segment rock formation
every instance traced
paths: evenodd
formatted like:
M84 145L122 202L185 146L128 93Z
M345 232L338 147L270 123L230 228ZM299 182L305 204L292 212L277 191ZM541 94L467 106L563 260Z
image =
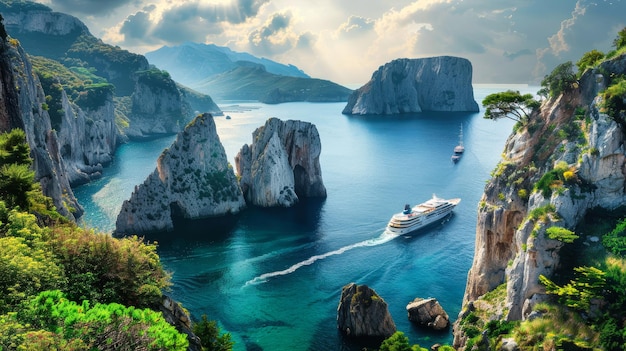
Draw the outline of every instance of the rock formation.
M135 88L131 97L132 107L129 119L129 125L124 133L130 138L141 138L145 136L176 133L181 131L189 120L188 116L192 115L193 111L191 105L183 98L184 96L179 90L174 81L169 78L166 74L157 70L145 71L137 74Z
M290 120L282 121L276 118L270 118L264 125L253 132L253 142L250 146L244 145L235 159L237 172L240 177L240 184L245 198L248 204L264 207L282 206L289 207L298 202L300 197L326 197L326 190L322 180L319 158L321 150L321 144L317 128L312 124L307 122Z
M338 329L347 335L353 337L378 337L387 338L396 332L396 326L388 310L386 302L372 289L365 285L358 285L351 283L342 288L342 293L337 312L337 317Z
M180 133L174 143L159 156L156 169L142 184L136 187L129 200L124 201L116 222L115 235L133 234L169 230L173 229L173 215L189 219L217 216L237 213L245 207L244 199L232 169L227 160L226 154L217 134L213 118L209 113L198 116Z
M551 278L560 261L560 250L566 243L549 238L545 231L552 225L573 229L591 208L612 210L626 205L625 176L626 159L624 126L598 109L602 98L597 95L609 84L609 80L626 73L626 54L602 63L594 70L587 70L580 79L578 87L543 102L540 109L531 116L528 126L520 129L509 137L500 163L493 178L487 183L478 211L474 260L468 275L464 304L471 305L486 293L506 283L506 300L502 315L493 317L509 320L526 319L536 303L546 299L545 289L539 282L539 274ZM560 163L565 163L574 176L557 191L533 191L538 181ZM464 336L455 327L455 347L463 347ZM586 122L576 117L582 108L586 111ZM538 209L543 209L544 215L538 218L536 214ZM584 131L586 140L580 140L580 131ZM579 145L588 143L584 148Z
M104 100L103 105L92 109L82 109L68 99L66 93L62 90L62 102L63 110L62 119L57 131L61 155L63 159L69 181L72 186L86 183L101 176L102 169L112 161L118 142L119 135L115 120L114 106L112 94L108 94Z
M59 145L56 134L52 129L49 115L43 107L46 101L45 95L28 59L22 48L16 43L7 43L3 37L0 41L0 78L2 88L0 92L0 131L5 132L15 128L19 128L25 131L27 141L30 147L36 179L41 185L43 193L53 199L54 204L59 212L69 218L78 218L84 212L74 196L65 168L64 162L59 151Z
M417 298L406 306L408 314L408 319L413 322L417 323L418 325L430 327L435 330L442 330L448 328L449 324L449 318L447 313L443 309L439 303L435 298L424 299L420 298Z
M474 99L472 83L472 65L467 59L447 56L436 57L416 59L398 59L381 66L372 76L369 82L351 94L342 113L356 115L413 113L425 111L468 111L475 112L479 111L478 105Z

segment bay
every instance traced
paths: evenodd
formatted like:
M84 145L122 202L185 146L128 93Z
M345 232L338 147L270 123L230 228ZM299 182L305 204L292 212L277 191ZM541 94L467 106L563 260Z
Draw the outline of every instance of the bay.
M499 159L514 122L509 120L491 121L483 118L483 110L477 113L425 113L395 116L347 116L340 114L346 103L290 103L275 105L245 102L220 105L226 115L215 118L219 136L231 163L243 144L252 142L252 132L271 117L309 121L317 126L322 143L321 166L328 199L304 201L290 209L248 209L230 221L202 220L179 224L174 232L149 236L147 240L157 240L159 254L165 267L173 274L170 294L197 318L204 314L218 321L223 330L232 334L236 350L358 350L367 345L342 336L336 329L336 311L342 287L351 282L369 285L386 301L397 327L414 343L427 347L435 343L452 343L452 331L434 332L412 325L407 318L406 305L416 297L436 297L453 321L460 311L468 271L473 259L477 207L486 182ZM98 181L75 188L75 194L86 211L81 224L109 233L113 230L121 204L155 167L157 157L176 137L169 137L126 144L119 148L112 164ZM384 235L384 228L391 215L402 210L405 203L417 204L434 195L445 198L460 197L462 201L451 215L441 222L413 233L394 238ZM500 85L474 87L475 100L480 103L487 94L511 88L535 94L537 87ZM456 165L451 162L452 149L457 145L462 125L466 153Z

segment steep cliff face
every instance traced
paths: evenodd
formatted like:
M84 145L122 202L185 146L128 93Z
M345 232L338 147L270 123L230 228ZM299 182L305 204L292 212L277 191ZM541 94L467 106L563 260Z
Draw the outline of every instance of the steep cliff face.
M227 160L226 154L217 134L212 115L204 114L197 117L180 133L171 147L163 152L158 159L155 171L140 185L136 187L129 200L124 201L116 222L115 235L133 234L169 230L173 229L173 215L180 216L187 219L192 219L238 213L246 206L234 173Z
M189 116L193 113L191 106L183 96L174 82L170 79L164 79L155 83L154 79L149 78L147 73L138 75L134 91L131 98L132 102L132 111L129 117L129 127L125 130L125 134L131 138L141 138L146 136L162 134L170 134L182 131L189 120Z
M312 123L292 120L282 121L276 118L270 118L265 125L253 131L253 142L250 146L244 145L235 159L237 171L241 178L240 182L246 201L250 204L263 207L283 206L288 207L297 203L300 197L326 197L326 190L323 183L319 161L321 150L321 143L317 129Z
M108 94L103 105L97 108L84 110L69 100L63 90L62 96L63 116L58 133L58 139L61 155L64 161L68 179L71 185L79 185L100 177L103 167L111 163L118 141L118 130L115 124L114 104L112 95Z
M373 74L371 79L368 83L351 94L342 113L355 115L376 114L389 114L410 113L426 111L479 111L478 106L473 96L471 63L466 59L446 56L415 59L397 59L382 66Z
M474 260L468 276L464 305L474 301L502 284L506 284L506 306L499 317L509 320L525 319L536 303L545 299L545 289L539 282L539 275L551 277L561 262L560 250L567 244L550 238L546 232L553 225L573 230L590 208L600 208L611 210L626 205L626 152L624 148L624 127L598 109L602 99L597 95L610 83L610 78L626 73L626 55L603 63L595 71L588 70L580 79L579 86L555 98L545 101L538 112L531 117L529 124L510 136L506 144L503 158L486 187L478 211ZM463 346L463 334L455 332L455 346ZM567 176L557 176L559 168L572 172ZM551 175L554 180L545 185Z
M60 152L56 133L52 129L49 115L43 108L45 101L45 96L40 84L33 71L30 63L21 47L1 41L0 46L0 60L2 85L0 104L2 132L15 128L20 128L25 131L27 140L31 150L31 155L36 178L40 183L44 194L52 198L58 211L69 218L78 218L83 212L82 208L74 197Z

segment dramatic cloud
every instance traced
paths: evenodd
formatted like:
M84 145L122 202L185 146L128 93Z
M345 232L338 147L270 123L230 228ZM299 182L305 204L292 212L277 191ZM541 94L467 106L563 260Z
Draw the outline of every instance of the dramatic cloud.
M71 13L99 16L104 16L110 14L111 11L124 5L137 2L137 0L51 0L50 5L57 11Z
M280 54L296 46L299 40L298 35L291 30L292 12L286 12L284 13L274 13L263 26L251 32L248 37L249 44L253 52L262 55Z
M337 31L338 36L350 36L359 35L370 32L374 27L375 21L371 19L353 15L349 17L347 22L341 24Z
M567 61L575 62L586 52L594 48L607 53L618 31L626 26L626 0L579 0L575 1L515 0L391 0L366 3L350 0L320 0L313 2L296 2L287 0L37 0L59 11L75 15L85 22L93 34L112 44L140 53L156 49L162 45L174 45L187 41L228 45L232 50L245 51L284 63L294 64L312 76L333 80L343 84L366 81L377 67L396 58L448 55L467 58L472 62L475 83L537 83L558 64Z

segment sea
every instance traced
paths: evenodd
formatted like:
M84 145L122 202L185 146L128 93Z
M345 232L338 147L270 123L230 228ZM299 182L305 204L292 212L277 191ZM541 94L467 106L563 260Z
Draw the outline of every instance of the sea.
M407 317L406 305L416 298L436 298L454 322L461 310L467 275L473 259L478 205L486 183L500 158L515 121L504 118L498 121L483 119L484 109L476 113L423 113L389 116L350 116L341 114L346 103L310 103L302 102L268 105L256 102L230 101L219 105L225 115L215 117L218 134L231 164L241 147L252 142L252 132L271 117L308 121L318 128L322 146L320 161L323 179L328 195L326 199L303 200L293 208L249 208L238 215L221 220L209 219L179 223L173 232L146 235L146 241L156 241L163 265L172 275L172 286L167 292L188 310L196 320L205 314L231 335L235 350L356 350L377 346L375 342L358 340L342 335L337 328L337 309L343 287L352 282L369 286L385 301L398 330L403 332L411 342L428 348L435 343L452 344L452 329L436 332L412 324ZM101 179L74 189L78 200L86 210L80 224L107 234L113 231L117 214L136 186L154 171L158 155L174 141L175 135L161 138L124 144L116 152L113 163L105 169ZM443 198L462 198L453 213L435 224L406 235L394 236L385 233L385 227L392 214L400 212L407 203L413 205L430 199L434 194ZM526 93L536 93L539 87L524 85L474 85L474 96L479 105L488 94L511 89ZM458 163L451 162L454 147L459 143L461 128L465 152Z

